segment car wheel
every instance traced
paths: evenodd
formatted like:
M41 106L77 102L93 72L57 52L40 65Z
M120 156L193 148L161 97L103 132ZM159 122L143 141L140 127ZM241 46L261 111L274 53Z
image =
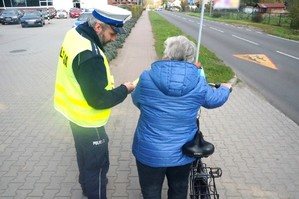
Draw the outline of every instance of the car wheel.
M23 29L24 27L25 29L25 25L21 25Z

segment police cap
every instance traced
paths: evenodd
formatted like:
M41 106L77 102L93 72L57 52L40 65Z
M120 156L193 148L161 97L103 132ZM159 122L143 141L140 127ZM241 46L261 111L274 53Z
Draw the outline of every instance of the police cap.
M101 8L95 8L92 13L93 16L97 19L101 21L106 24L110 25L113 30L120 34L125 33L125 30L123 28L124 23L130 18L131 18L131 12L127 10L120 8L116 6L108 5L104 6L101 6Z

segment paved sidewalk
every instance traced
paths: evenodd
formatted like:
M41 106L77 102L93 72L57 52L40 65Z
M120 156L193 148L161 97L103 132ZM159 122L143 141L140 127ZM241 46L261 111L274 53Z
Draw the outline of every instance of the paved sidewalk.
M214 143L216 149L214 154L209 158L204 160L208 165L221 167L224 175L216 181L219 190L221 199L299 199L299 127L265 100L259 93L251 89L244 83L239 83L234 89L229 100L223 107L212 110L203 109L202 114L201 125L206 139ZM12 93L5 92L13 87L9 84L0 86L2 92L8 93L7 101L0 98L0 199L70 199L78 199L83 198L78 179L78 171L72 135L67 121L53 109L53 99L44 97L42 104L33 98L26 99L21 91ZM141 199L135 160L131 153L132 138L139 114L138 109L134 107L129 96L123 103L113 108L111 118L106 127L110 140L109 144L111 165L108 175L109 180L108 189L108 199ZM136 79L143 70L149 68L151 63L157 59L154 47L154 41L147 12L144 12L119 52L117 58L110 63L111 71L115 78L116 84ZM34 82L26 81L28 87L23 93L30 92L31 96L42 94L47 87L41 82ZM8 106L16 106L25 102L39 108L17 111L10 113L5 112ZM41 74L47 82L54 83L55 75L45 75L57 70L53 65ZM166 184L163 193L163 199L166 199ZM0 52L0 57L5 64L5 57ZM9 83L10 79L4 79Z

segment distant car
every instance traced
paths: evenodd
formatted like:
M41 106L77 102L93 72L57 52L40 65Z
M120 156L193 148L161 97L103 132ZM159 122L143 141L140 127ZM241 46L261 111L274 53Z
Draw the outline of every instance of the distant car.
M49 19L53 19L55 16L56 15L54 10L50 9L49 10L45 9L44 9L40 11L43 15L45 19L48 19L49 16Z
M24 27L34 26L38 26L43 27L41 26L45 25L45 20L43 15L40 11L34 10L30 11L26 11L21 19L21 26Z
M172 7L171 6L170 11L174 11L179 12L180 10L180 9L176 7Z
M76 22L74 22L72 27L76 27L81 24L87 21L88 17L92 15L92 12L84 12L77 18L78 19L74 21Z
M0 16L0 20L3 25L6 24L18 24L20 23L20 19L23 15L23 14L20 10L16 9L7 9L3 11Z
M54 8L50 8L52 9L49 9L50 13L50 17L51 19L56 17L56 10Z
M162 11L163 9L162 5L161 7L160 5L159 7L154 10L157 11Z
M49 16L50 18L50 12L49 14L47 10L40 10L41 14L43 15L44 19L48 19Z
M60 9L56 11L56 18L58 19L63 18L67 18L68 16L68 14L66 10Z
M84 8L83 7L82 12L91 12L95 9L93 8Z
M69 16L72 18L76 18L79 17L82 12L82 10L78 8L71 8L69 12Z

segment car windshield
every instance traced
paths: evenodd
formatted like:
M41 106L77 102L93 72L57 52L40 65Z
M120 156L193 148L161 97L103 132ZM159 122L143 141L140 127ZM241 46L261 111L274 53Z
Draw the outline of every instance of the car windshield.
M90 13L83 13L78 17L78 21L87 21L88 17L92 14Z
M71 9L72 12L80 12L82 10L78 9L74 8L76 9Z
M16 14L16 11L10 10L11 11L6 10L5 12L4 10L2 14L7 14L11 15Z
M42 14L37 11L31 11L29 12L25 12L24 16L39 16Z

